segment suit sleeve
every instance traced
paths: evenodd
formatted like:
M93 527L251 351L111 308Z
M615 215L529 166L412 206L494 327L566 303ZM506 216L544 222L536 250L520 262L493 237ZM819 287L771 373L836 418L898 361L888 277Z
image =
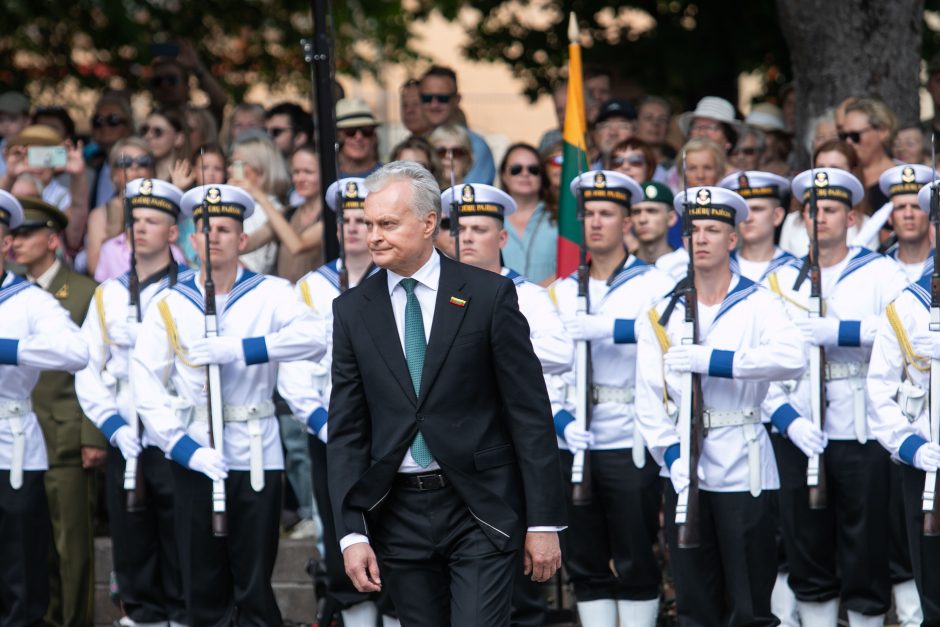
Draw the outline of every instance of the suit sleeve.
M370 414L364 391L361 372L350 338L347 319L342 307L343 300L334 300L332 376L333 386L329 404L327 430L328 435L327 448L328 478L329 490L336 527L336 538L342 538L351 533L367 534L366 522L362 512L355 511L345 505L347 495L369 467L371 444Z
M550 405L540 363L533 350L528 325L519 309L516 291L511 281L506 280L500 284L496 294L491 324L491 347L496 378L507 414L508 425L521 473L524 489L528 527L566 526L566 507L562 489L563 485Z

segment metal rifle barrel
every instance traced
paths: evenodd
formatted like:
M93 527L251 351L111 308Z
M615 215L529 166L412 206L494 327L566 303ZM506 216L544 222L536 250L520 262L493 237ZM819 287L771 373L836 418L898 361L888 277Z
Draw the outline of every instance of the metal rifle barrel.
M925 536L940 536L940 501L936 497L938 471L925 472L925 481L922 506L923 514L923 532ZM930 442L937 443L940 439L940 360L931 359L930 376L929 414ZM931 301L929 331L933 333L940 333L940 256L935 249L933 261L933 271L931 279ZM930 220L936 236L940 236L940 190L937 186L936 136L932 132L932 163L934 180L931 187ZM936 237L934 242L940 242Z
M810 285L809 318L824 317L821 289L821 272L819 262L818 229L818 210L814 168L810 185L810 215L813 231L810 244L809 265ZM826 396L825 365L825 352L822 346L810 346L811 409L813 422L818 429L823 430L825 426ZM827 483L824 458L822 454L812 456L808 459L807 472L808 500L810 509L817 510L826 509L828 500Z

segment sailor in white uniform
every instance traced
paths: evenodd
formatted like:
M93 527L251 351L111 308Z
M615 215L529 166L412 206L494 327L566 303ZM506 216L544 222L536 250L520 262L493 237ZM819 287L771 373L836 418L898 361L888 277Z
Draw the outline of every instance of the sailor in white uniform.
M176 532L189 625L242 623L273 626L282 622L270 582L278 545L283 453L272 399L279 361L322 358L326 348L325 328L296 297L288 281L251 272L239 267L238 256L248 242L241 223L255 209L251 196L228 184L196 187L182 196L181 211L195 220L194 247L202 258L202 269L196 277L177 283L163 299L145 315L132 357L131 371L138 411L150 436L174 461ZM210 445L207 367L210 363L220 365L224 424L223 432L211 436L222 439L223 455ZM207 218L219 337L206 337L206 237L201 229ZM228 531L224 538L212 535L212 482L224 480Z
M4 268L4 261L10 253L12 242L11 232L23 221L23 209L15 197L0 189L0 318L3 322L0 332L0 624L33 627L42 625L48 602L47 554L51 539L51 527L43 477L48 465L46 448L36 416L32 410L30 395L42 370L66 370L73 373L85 367L88 361L88 347L68 313L51 294Z
M776 576L773 501L779 483L770 440L761 420L760 407L771 381L799 377L805 368L806 356L799 329L791 322L778 298L751 281L730 271L729 253L736 245L735 227L747 218L747 203L738 194L720 187L699 187L677 195L674 203L690 230L697 305L698 344L682 343L686 332L684 292L681 284L668 302L662 301L637 322L637 421L650 452L672 483L665 486L665 518L680 624L713 625L777 625L769 603ZM675 419L677 408L692 401L679 393L686 373L701 374L704 439L698 466L692 470L699 479L697 527L701 538L697 548L679 547L676 512L679 495L687 494L691 461L679 443L681 436Z
M574 372L556 380L560 385L563 399L554 416L565 476L570 480L574 452L589 451L591 503L581 504L568 500L570 527L564 536L563 555L565 566L573 584L582 625L614 627L618 624L645 627L655 627L658 615L661 572L652 548L656 542L661 495L658 465L648 453L635 420L636 321L675 285L670 276L628 253L623 246L624 233L630 229L631 201L644 198L640 186L627 175L611 171L590 171L571 181L571 191L575 196L584 195L584 238L590 255L588 313L578 313L578 273L558 280L549 289L572 340L589 342L591 399L590 424L586 430L576 419L576 381Z
M923 208L918 201L918 194L924 186L934 181L936 176L932 168L921 164L902 164L886 170L879 178L879 188L890 199L891 209L888 220L893 229L898 242L887 253L901 265L910 283L916 282L926 273L932 272L932 251L930 238L929 205Z

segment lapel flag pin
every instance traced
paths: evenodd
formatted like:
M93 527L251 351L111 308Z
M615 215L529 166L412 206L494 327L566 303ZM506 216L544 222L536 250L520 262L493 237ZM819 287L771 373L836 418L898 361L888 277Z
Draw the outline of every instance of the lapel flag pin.
M450 303L459 307L465 307L467 301L463 299L458 298L454 296L450 296Z

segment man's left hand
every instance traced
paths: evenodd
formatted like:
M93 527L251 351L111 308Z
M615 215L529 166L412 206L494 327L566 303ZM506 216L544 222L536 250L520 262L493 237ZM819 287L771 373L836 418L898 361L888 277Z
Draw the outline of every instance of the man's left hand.
M87 469L103 466L105 462L107 454L107 450L102 448L86 446L82 446L81 450L82 468Z
M525 540L524 575L531 575L532 580L539 583L544 582L551 578L561 565L561 551L557 532L547 531L549 532L527 532Z

